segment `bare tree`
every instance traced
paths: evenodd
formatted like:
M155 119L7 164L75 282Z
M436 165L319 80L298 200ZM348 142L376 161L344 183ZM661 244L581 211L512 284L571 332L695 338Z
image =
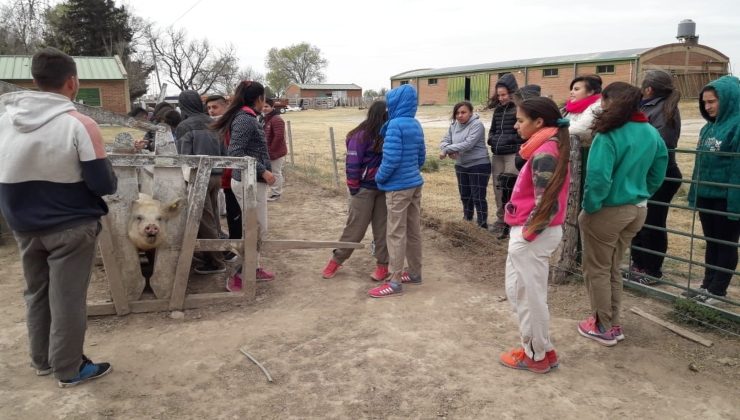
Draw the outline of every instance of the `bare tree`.
M233 45L228 45L222 49L214 48L207 39L195 40L189 40L184 29L177 30L170 26L163 32L150 29L149 38L155 59L163 68L170 81L181 90L195 90L202 94L216 88L220 90L230 82L226 79L238 71L238 60L235 55L235 49Z
M26 54L34 52L42 43L45 24L44 15L49 9L49 0L14 0L5 4L0 5L0 21L4 22L0 30L0 54Z

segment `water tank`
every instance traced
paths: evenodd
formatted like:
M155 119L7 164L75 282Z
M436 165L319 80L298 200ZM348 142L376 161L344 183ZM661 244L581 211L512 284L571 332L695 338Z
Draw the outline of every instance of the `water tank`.
M690 39L696 37L696 23L690 19L686 19L679 22L678 27L677 38L682 39Z

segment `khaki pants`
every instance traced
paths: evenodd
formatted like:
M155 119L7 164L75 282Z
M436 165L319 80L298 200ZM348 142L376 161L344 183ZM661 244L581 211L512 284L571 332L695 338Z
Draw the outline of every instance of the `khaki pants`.
M375 255L378 264L388 265L389 259L388 250L386 244L387 214L385 192L377 190L362 188L351 198L347 222L340 239L343 242L360 242L364 238L368 225L372 224L372 230L375 243ZM355 249L348 248L344 249L334 249L333 258L337 263L341 264L351 256Z
M518 318L522 346L528 356L536 361L543 360L546 356L546 352L553 349L549 334L549 311L547 303L547 298L550 256L559 244L562 237L562 226L547 227L533 242L526 241L522 235L522 226L515 226L511 228L506 265L506 275L505 286L507 298Z
M269 195L272 196L274 195L281 196L284 182L283 169L285 161L285 157L282 157L275 160L271 160L271 171L275 178L275 183L271 186L269 186Z
M35 235L14 232L20 251L26 285L24 293L27 310L26 320L28 332L32 364L37 369L53 368L55 377L61 380L68 380L77 376L81 365L87 318L86 305L87 292L95 253L96 240L101 228L99 222L93 221L58 232Z
M221 187L221 175L210 175L208 187L203 207L203 211L197 236L201 239L219 239L220 227L220 222L218 214L218 193ZM225 265L222 251L209 251L201 253L211 266L222 267Z
M491 159L492 163L492 176L494 189L494 193L497 207L496 212L496 224L504 224L504 207L506 203L502 203L502 190L498 184L498 176L502 173L518 174L515 164L515 158L516 154L509 154L507 155L492 155Z
M387 223L387 245L389 256L389 270L392 274L391 280L400 282L400 278L404 268L404 259L408 261L410 275L421 276L422 266L422 254L420 208L422 186L418 187L399 191L390 191L385 193L388 214Z
M622 280L620 272L620 264L626 250L630 245L632 239L643 226L647 212L646 208L633 205L624 205L615 207L605 207L591 215L582 211L578 218L583 249L583 260L582 267L585 283L589 296L593 314L601 325L608 330L614 325L622 325L620 319L622 291Z

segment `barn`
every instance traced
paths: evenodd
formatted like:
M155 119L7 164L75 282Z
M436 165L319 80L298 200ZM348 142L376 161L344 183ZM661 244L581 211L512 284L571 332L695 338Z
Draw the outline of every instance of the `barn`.
M121 61L117 55L112 57L73 57L77 65L78 77L80 81L80 88L77 98L78 102L88 105L102 108L117 113L125 114L131 109L127 74ZM32 56L6 55L0 57L0 80L30 89L36 89L33 83L30 70Z
M318 108L347 105L355 105L362 99L362 88L355 84L304 84L292 83L286 90L286 96L292 105L300 106L302 101L303 107Z
M420 105L444 105L466 100L482 105L494 93L496 81L504 74L511 73L515 76L519 85L536 84L542 86L542 94L562 104L568 98L570 81L578 75L597 74L603 79L604 85L617 81L621 81L636 84L641 80L641 74L650 69L663 69L675 75L676 83L684 98L695 98L706 83L728 73L730 58L715 49L698 43L698 36L694 35L695 25L692 21L682 21L679 25L678 42L655 47L517 60L445 68L412 70L391 77L391 87L397 87L403 84L411 84L417 88Z

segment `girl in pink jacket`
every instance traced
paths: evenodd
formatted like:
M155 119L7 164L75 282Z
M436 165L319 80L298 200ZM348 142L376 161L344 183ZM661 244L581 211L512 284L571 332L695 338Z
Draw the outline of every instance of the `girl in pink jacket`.
M545 373L558 365L557 355L549 337L549 315L547 303L547 286L549 270L549 258L560 242L566 214L569 180L569 154L570 150L568 120L563 119L555 103L550 98L534 97L517 103L516 122L515 126L520 137L526 141L520 149L521 156L527 161L517 178L511 198L505 209L505 223L511 227L506 268L506 279L505 284L507 297L518 317L521 337L521 346L501 355L500 362L507 367Z

